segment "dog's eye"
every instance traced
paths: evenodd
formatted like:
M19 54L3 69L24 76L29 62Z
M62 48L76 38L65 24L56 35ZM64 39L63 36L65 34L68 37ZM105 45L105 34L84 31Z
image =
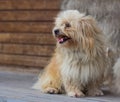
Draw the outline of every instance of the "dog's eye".
M68 22L67 24L66 22L65 27L71 27L71 26Z

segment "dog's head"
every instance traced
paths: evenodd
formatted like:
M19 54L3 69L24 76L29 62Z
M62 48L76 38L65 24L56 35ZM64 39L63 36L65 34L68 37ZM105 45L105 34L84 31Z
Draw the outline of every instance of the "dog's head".
M59 45L63 46L68 45L70 46L68 47L78 46L83 48L92 47L93 47L94 39L99 35L100 31L96 25L95 20L90 16L85 16L85 14L81 14L79 11L75 10L66 10L68 11L64 11L60 13L57 17L55 22L55 26L53 30L53 34L57 41Z

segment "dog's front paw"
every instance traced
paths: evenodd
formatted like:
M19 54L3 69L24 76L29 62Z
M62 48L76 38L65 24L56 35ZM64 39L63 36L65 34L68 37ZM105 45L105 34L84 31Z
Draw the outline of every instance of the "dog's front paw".
M103 96L105 94L101 91L103 90L97 89L92 89L94 90L90 89L87 94L89 96Z
M45 89L44 88L44 93L54 94L58 94L59 92L60 91L56 88L48 87Z
M74 91L76 92L73 91L71 91L67 93L69 95L67 96L74 97L84 97L85 96L83 92L79 91L80 92L76 91L78 92Z

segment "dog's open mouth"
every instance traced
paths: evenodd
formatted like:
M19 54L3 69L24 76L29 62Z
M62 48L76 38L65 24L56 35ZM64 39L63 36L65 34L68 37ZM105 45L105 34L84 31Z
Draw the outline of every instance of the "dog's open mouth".
M69 40L70 39L72 38L69 37L64 35L60 35L57 37L57 41L61 44Z

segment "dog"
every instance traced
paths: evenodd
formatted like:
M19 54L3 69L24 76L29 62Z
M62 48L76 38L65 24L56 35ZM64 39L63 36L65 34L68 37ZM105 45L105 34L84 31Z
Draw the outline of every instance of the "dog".
M62 0L61 9L62 10L67 10L72 9L72 10L76 9L81 12L85 12L87 14L85 15L90 15L94 17L99 23L98 24L101 29L105 35L105 39L107 43L107 45L106 49L110 49L107 52L108 58L107 63L109 67L108 73L107 80L109 79L108 87L109 85L110 87L110 91L111 91L116 94L119 94L120 96L120 16L119 18L120 10L120 1L118 0L112 0L114 1L108 0L89 0Z
M82 97L87 95L90 96L96 96L103 95L103 93L101 89L100 88L104 78L104 73L106 69L106 64L107 58L105 57L106 51L106 46L104 38L105 38L103 32L100 30L96 21L93 17L83 14L76 10L65 10L67 11L62 11L57 17L55 22L55 26L53 29L53 35L57 42L55 52L49 63L45 69L43 73L38 79L37 83L34 86L35 89L39 89L43 92L52 94L65 93L69 96L74 97Z

